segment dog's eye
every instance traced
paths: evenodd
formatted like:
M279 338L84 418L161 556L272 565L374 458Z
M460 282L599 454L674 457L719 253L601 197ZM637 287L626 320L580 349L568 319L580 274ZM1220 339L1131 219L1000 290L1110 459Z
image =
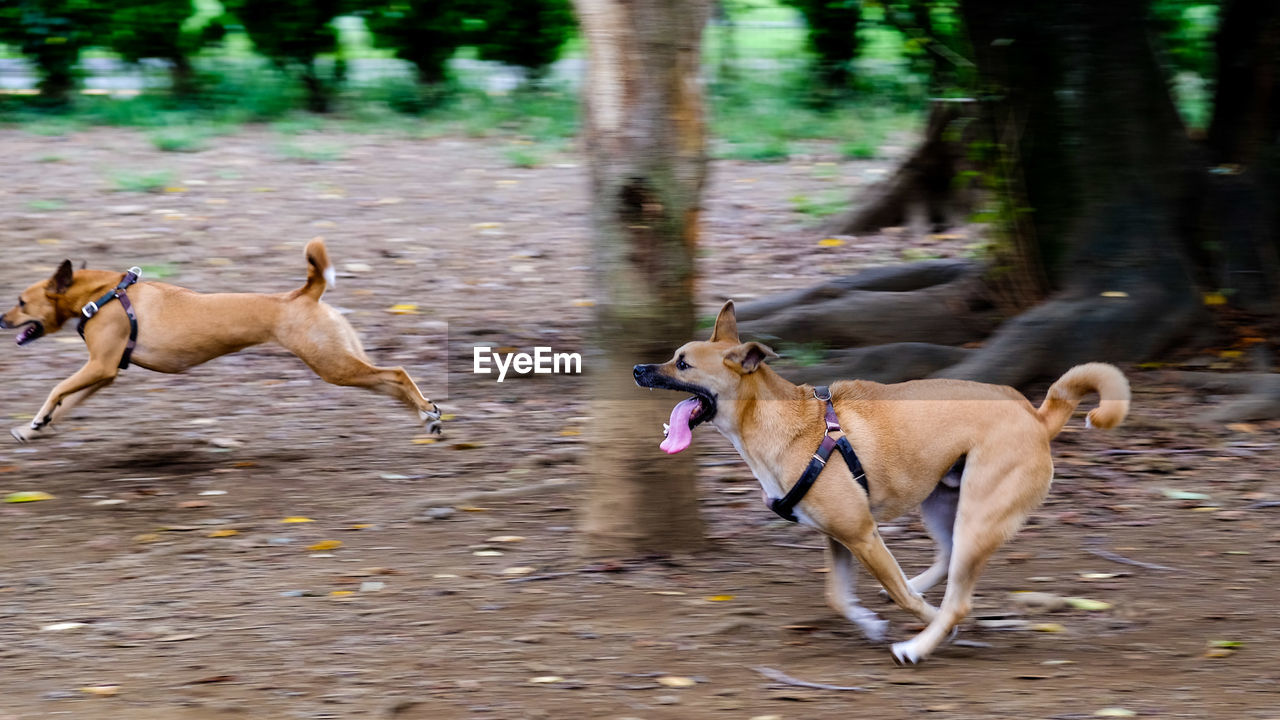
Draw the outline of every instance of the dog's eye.
M26 305L25 301L21 298L19 298L19 302L18 304L20 308L24 308Z
M676 366L678 370L683 371L689 369L691 366L684 361L683 357L677 360Z

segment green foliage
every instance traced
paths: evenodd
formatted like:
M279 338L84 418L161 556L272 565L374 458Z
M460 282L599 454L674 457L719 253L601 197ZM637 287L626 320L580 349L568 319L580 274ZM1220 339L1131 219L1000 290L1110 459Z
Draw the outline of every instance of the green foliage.
M336 88L345 77L345 66L333 20L348 9L345 0L225 0L226 9L242 24L257 51L285 72L297 72L307 93L308 108L314 112L329 112ZM321 54L335 54L336 58L329 73L321 72L317 59Z
M393 50L398 58L411 62L415 66L420 84L437 85L447 81L447 62L466 41L470 4L465 0L396 0L392 2L374 2L363 9L366 25L373 35L375 45Z
M479 0L480 18L484 28L478 31L477 48L481 59L495 61L525 68L530 78L540 79L559 55L561 49L574 32L576 25L569 0Z
M807 27L807 42L816 57L815 62L818 79L828 88L844 90L852 73L852 63L859 53L858 29L862 16L862 0L783 0L784 3L797 9L804 17Z
M190 21L196 15L196 7L192 0L113 0L107 27L106 44L128 62L135 63L147 58L158 58L168 61L172 70L174 91L180 94L191 94L195 89L190 57L204 44L221 39L224 29L222 22L216 19L201 27L189 28Z
M38 85L42 100L49 104L62 105L68 103L76 81L75 70L81 50L92 43L102 31L107 16L102 3L91 0L0 0L0 41L14 45L33 63L39 75Z

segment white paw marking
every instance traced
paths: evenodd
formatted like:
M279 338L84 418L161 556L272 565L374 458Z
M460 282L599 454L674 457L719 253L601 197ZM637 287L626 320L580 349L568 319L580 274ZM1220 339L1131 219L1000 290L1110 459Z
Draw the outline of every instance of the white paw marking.
M878 643L883 642L886 638L889 625L889 621L878 618L874 613L869 612L861 616L852 615L847 618L858 625L866 638L872 642Z
M899 642L892 645L891 650L896 662L901 665L915 665L920 663L924 658L917 645L916 640L912 640Z

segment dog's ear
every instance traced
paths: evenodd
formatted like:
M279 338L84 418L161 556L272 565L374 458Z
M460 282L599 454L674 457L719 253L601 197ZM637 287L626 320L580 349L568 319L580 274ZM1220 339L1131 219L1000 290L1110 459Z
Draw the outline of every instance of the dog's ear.
M749 374L755 372L765 360L779 357L772 349L758 342L752 341L735 346L724 355L724 364L740 374Z
M719 311L709 342L730 342L735 343L739 341L734 304L732 300L728 300Z
M55 272L50 278L46 285L47 291L51 294L59 295L65 293L70 287L73 281L74 272L72 264L70 260L64 260Z

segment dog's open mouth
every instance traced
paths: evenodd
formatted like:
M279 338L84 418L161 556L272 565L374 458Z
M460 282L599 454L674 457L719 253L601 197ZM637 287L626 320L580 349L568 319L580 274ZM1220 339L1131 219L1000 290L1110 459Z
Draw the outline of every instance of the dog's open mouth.
M659 447L669 454L681 452L691 445L693 428L714 418L717 408L716 400L713 394L701 387L678 381L657 370L657 365L637 365L634 369L635 379L638 385L652 389L664 389L694 393L693 396L677 404L673 409L668 423L664 424L665 439Z
M16 345L23 346L43 336L45 332L43 324L36 320L32 320L18 326L21 330L16 337Z

